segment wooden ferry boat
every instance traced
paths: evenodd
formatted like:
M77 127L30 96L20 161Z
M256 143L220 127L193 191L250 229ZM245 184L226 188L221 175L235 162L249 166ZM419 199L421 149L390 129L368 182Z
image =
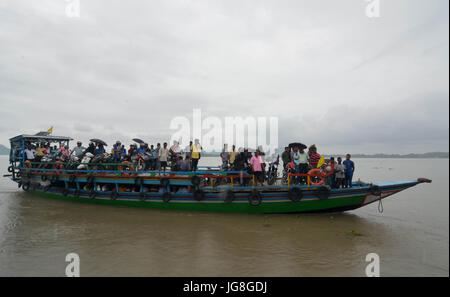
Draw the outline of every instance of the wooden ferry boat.
M287 213L334 212L352 210L375 202L418 184L432 181L424 178L407 181L370 183L356 182L349 188L332 189L324 185L297 185L290 182L286 185L254 186L254 177L246 172L226 171L211 167L201 168L194 172L166 171L141 171L131 170L133 164L87 164L86 169L81 170L74 168L73 164L54 162L42 163L26 161L24 151L27 143L41 142L67 144L72 138L46 135L21 135L10 139L11 145L9 176L23 190L39 196L78 202L178 210L224 212L255 213ZM227 180L218 186L217 180ZM110 166L115 166L115 170L111 170ZM291 174L288 179L294 178Z

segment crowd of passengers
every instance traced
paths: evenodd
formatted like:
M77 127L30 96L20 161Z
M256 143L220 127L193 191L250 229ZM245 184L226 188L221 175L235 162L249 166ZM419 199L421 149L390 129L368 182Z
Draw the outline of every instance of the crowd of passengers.
M194 142L190 141L188 146L182 148L176 140L170 148L167 143L152 145L145 143L137 144L130 144L128 149L118 140L110 151L111 163L135 162L140 158L145 162L147 170L166 170L168 166L173 171L197 171L198 163L201 156L202 147L197 138ZM279 155L277 150L271 155L266 156L261 146L252 153L245 148L236 149L236 145L232 145L231 149L225 144L220 155L222 162L222 169L229 171L246 171L254 175L256 183L264 184L266 173L266 163L278 165ZM89 152L93 156L108 154L103 144L90 142L87 148L83 146L81 141L78 141L76 146L71 149L65 144L51 146L49 143L28 144L24 152L27 161L40 162L46 156L51 156L51 159L66 162L72 159L81 162ZM302 148L295 146L291 148L287 146L281 155L284 173L307 174L309 170L317 168L321 157L315 145L311 145L307 152ZM355 164L351 159L351 155L347 154L344 162L340 156L336 162L333 156L319 167L326 177L325 183L332 188L343 188L352 187L352 180L355 169ZM307 179L303 175L293 178L294 183L307 184Z
M321 172L326 178L325 184L329 185L332 188L343 188L352 187L352 181L355 170L355 165L351 158L351 154L346 154L344 162L341 157L337 157L337 163L334 157L331 158L319 166ZM283 166L287 171L298 174L307 174L312 169L318 168L318 165L322 157L317 151L317 148L313 143L306 152L305 149L297 147L290 148L285 146L285 150L281 156L283 162ZM301 184L306 184L307 180L305 176L295 177L295 181Z

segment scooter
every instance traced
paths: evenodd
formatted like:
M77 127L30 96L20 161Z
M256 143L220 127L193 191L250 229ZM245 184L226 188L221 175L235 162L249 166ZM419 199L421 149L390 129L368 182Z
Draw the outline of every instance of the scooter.
M46 169L50 169L52 168L52 164L49 164L56 161L56 156L52 154L49 153L41 158L41 165L40 163L39 168Z
M79 165L79 161L80 161L78 157L72 153L69 157L69 159L67 163L66 164L66 168L69 169L75 169Z
M151 154L147 152L146 153L138 155L136 161L137 164L136 169L138 171L143 171L150 167L150 162Z
M288 177L289 173L295 174L293 173L297 172L295 171L295 167L293 162L289 162L283 170L282 179L282 183L283 185L287 185L288 183ZM294 181L296 180L298 179L294 179Z
M278 170L279 160L279 156L278 156L275 162L273 162L269 163L269 168L266 174L266 177L268 185L272 185L275 183L278 176Z
M77 166L77 169L80 170L86 170L88 169L88 165L94 157L94 155L93 154L88 152L89 153L86 153L81 161L81 164Z

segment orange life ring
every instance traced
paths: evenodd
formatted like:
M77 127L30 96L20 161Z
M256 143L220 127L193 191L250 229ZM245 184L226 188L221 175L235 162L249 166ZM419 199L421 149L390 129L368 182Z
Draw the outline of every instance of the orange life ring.
M53 169L58 169L63 170L64 168L63 163L59 161L57 161L55 165L54 164Z
M324 184L325 180L325 176L322 173L320 169L311 169L308 173L309 176L312 177L319 177L321 178L320 181L316 182L311 182L312 185L320 185Z
M125 161L119 166L119 171L124 171L126 170L124 170L126 166L127 167L129 168L129 171L134 171L134 166L130 165L129 166L127 165L122 165L125 164L132 164L131 162ZM128 175L128 173L124 173L122 172L122 174L127 175Z

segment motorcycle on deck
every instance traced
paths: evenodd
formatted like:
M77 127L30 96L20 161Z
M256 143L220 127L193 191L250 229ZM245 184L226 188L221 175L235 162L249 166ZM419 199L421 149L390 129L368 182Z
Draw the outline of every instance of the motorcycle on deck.
M280 156L278 156L275 162L273 162L269 163L269 168L266 174L266 178L268 185L272 185L275 183L278 176L279 157Z
M283 185L287 185L288 183L288 177L289 173L295 174L293 173L297 172L295 171L295 167L294 162L289 162L283 170L282 179L282 183ZM294 183L296 183L297 179L293 178Z
M42 157L40 162L41 162L38 167L44 169L51 169L53 165L52 163L56 162L56 156L53 154L50 153Z
M88 153L85 154L81 161L81 165L80 163L77 167L78 170L86 170L88 169L88 165L94 157L94 155L93 154L88 152Z

